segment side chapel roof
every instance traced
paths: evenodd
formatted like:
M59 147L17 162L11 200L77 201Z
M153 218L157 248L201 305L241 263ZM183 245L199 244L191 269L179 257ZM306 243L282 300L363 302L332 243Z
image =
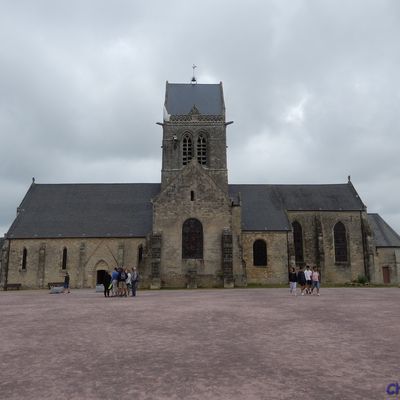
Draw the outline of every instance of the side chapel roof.
M229 185L230 197L235 198L240 194L242 202L242 230L253 230L292 230L285 211L356 211L366 208L351 183L346 184L320 184L298 185L277 185L257 184Z
M400 237L386 222L379 214L373 213L368 213L368 220L372 229L374 237L375 246L380 247L400 247Z
M137 184L32 184L20 206L18 214L7 235L8 238L27 238L90 237L144 237L152 230L152 205L151 200L160 190L160 184Z

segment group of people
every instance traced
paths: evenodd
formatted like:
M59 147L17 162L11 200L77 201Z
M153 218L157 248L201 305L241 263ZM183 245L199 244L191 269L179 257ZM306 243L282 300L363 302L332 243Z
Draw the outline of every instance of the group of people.
M110 276L108 270L104 275L104 279L103 283L104 287L104 297L126 297L130 296L135 297L139 280L139 275L135 266L131 270L115 267ZM109 295L111 290L111 296Z
M301 265L297 273L294 267L290 268L289 276L290 294L297 296L297 283L299 284L301 291L301 295L310 295L314 294L314 289L316 289L316 293L319 297L320 283L320 275L315 265L311 270L310 266L307 265L304 271Z

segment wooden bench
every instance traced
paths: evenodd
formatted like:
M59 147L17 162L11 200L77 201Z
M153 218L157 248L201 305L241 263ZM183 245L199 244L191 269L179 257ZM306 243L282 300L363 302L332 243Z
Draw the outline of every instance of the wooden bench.
M21 283L8 283L4 286L4 290L6 291L10 289L13 290L20 290L21 286L22 286Z
M64 286L64 282L49 282L48 285L49 291L51 288L52 287L62 287Z

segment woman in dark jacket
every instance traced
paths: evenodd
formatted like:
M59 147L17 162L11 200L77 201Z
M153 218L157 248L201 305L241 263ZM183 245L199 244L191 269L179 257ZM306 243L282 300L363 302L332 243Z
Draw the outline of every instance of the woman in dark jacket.
M304 290L306 286L306 278L302 267L300 267L297 276L297 280L301 288L301 295L304 295Z

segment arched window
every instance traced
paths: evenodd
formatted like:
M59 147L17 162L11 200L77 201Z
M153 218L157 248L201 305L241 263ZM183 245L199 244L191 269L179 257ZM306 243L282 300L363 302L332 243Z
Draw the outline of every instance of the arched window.
M263 240L258 239L254 242L253 247L253 265L256 266L266 266L267 264L267 249L266 242Z
M138 250L138 264L140 264L143 259L143 246L141 245L139 245Z
M193 157L192 139L191 138L189 134L185 134L182 141L182 161L183 165L187 165L190 162Z
M203 259L203 230L201 222L196 219L192 218L185 221L182 227L182 259Z
M64 271L67 267L67 249L68 248L64 247L62 255L62 268Z
M27 268L27 249L25 248L23 249L22 258L22 270L26 270Z
M303 248L303 239L302 228L299 222L295 221L292 223L293 233L294 246L295 254L295 259L296 263L303 263L304 261Z
M338 222L334 227L334 236L335 258L335 262L347 262L348 260L347 241L346 233L346 229L343 223L342 222Z
M200 165L206 165L207 163L207 144L206 137L202 134L200 134L197 141L197 160Z

